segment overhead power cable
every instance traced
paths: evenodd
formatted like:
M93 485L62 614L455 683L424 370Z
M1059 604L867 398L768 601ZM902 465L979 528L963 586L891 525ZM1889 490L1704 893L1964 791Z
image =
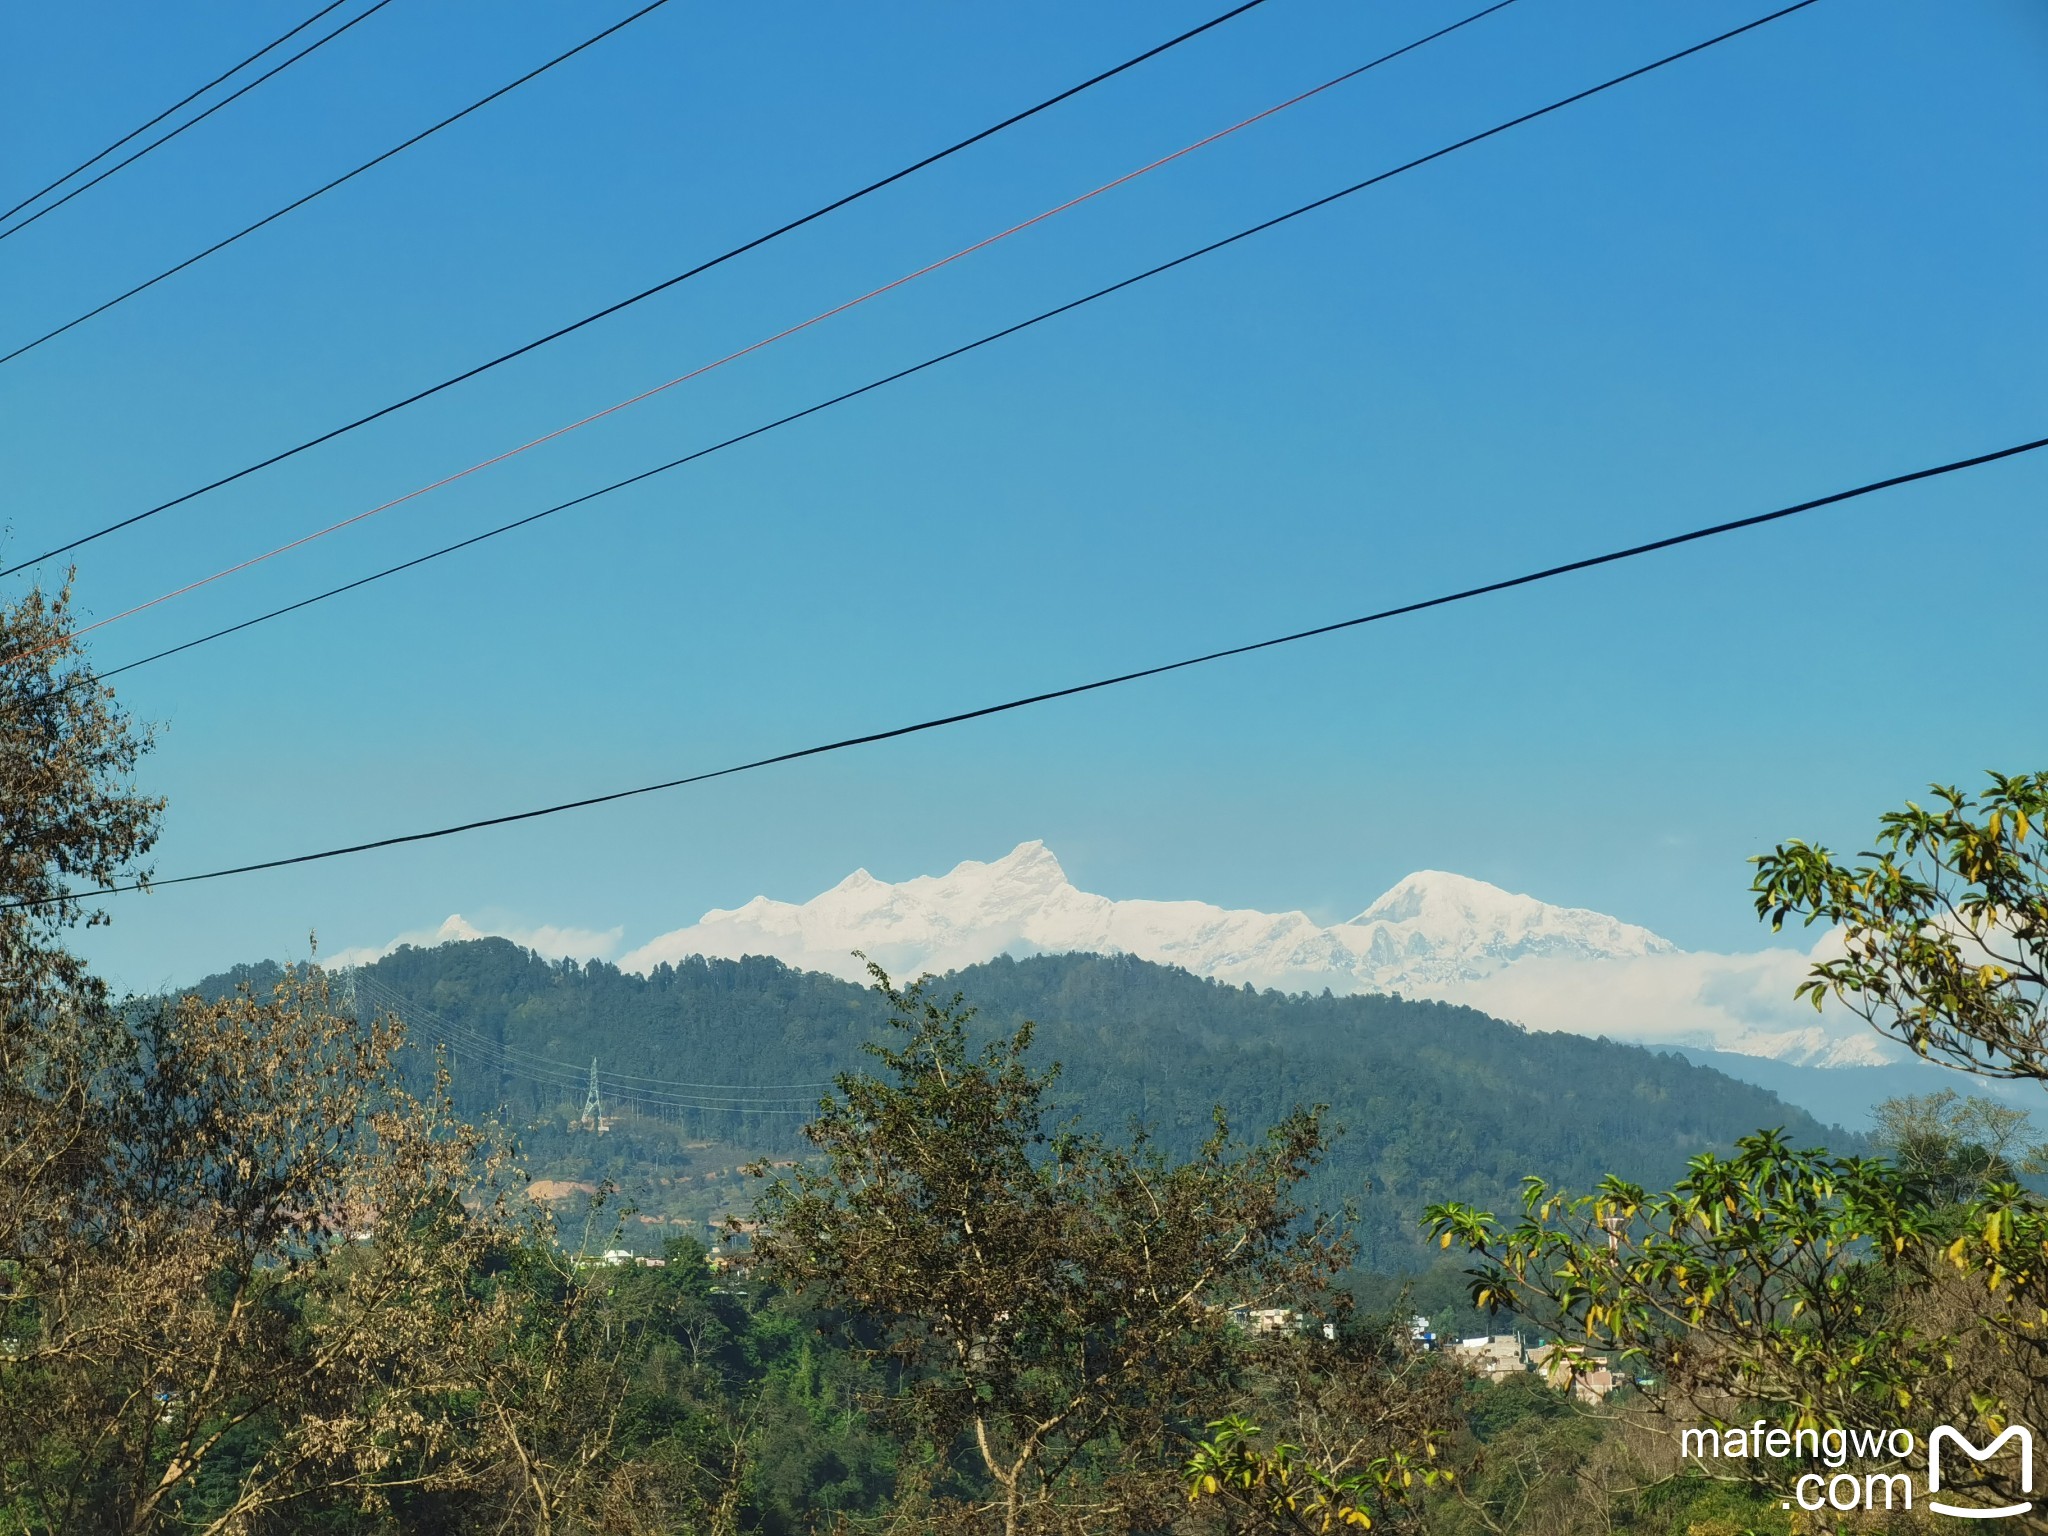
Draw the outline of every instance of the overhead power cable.
M346 0L331 1L292 28L112 143L0 213L0 221L9 218L106 157L253 63L343 4Z
M550 1087L580 1091L590 1082L590 1070L507 1048L479 1032L458 1025L383 988L364 986L359 977L358 984L374 1004L399 1015L410 1026L416 1019L426 1026L420 1033L461 1057L467 1056L500 1073ZM624 1078L621 1074L597 1072L600 1087L608 1099L627 1101L653 1110L735 1114L808 1115L815 1111L816 1097L799 1093L743 1098L708 1097L691 1091L669 1091L641 1084L658 1080Z
M163 513L356 430L580 330L807 225L991 137L1263 4L1266 0L1246 0L1229 11L871 183L652 286L412 394L175 497L0 570L0 577L9 576Z
M604 497L934 368L1304 216L1412 170L1613 87L1814 2L1802 0L1800 4L1550 104L1454 142L1065 303L731 437L559 503L307 597L118 666L82 677L82 681L110 678L309 607Z
M455 1022L365 974L359 967L350 973L356 987L393 1012L420 1016L442 1030L470 1035L475 1042L501 1052L509 1058L524 1059L537 1066L569 1072L580 1078L588 1078L586 1069L505 1044ZM606 1071L599 1074L606 1083L647 1085L650 1089L686 1093L726 1091L764 1093L774 1089L786 1090L770 1097L784 1099L801 1096L808 1091L835 1087L835 1079L766 1084L746 1084L699 1082Z
M581 1088L590 1080L588 1069L508 1047L475 1030L455 1023L385 988L371 986L357 978L361 993L372 1005L399 1015L404 1021L423 1023L427 1035L440 1037L439 1042L471 1054L504 1071ZM707 1098L681 1085L661 1085L650 1079L637 1083L617 1073L599 1072L600 1082L608 1094L638 1093L651 1101L669 1101L681 1107L716 1109L765 1104L785 1105L811 1099L802 1093L761 1094L742 1098Z
M815 1111L816 1100L734 1101L683 1098L601 1080L600 1087L607 1101L628 1103L656 1112L688 1111L709 1114L791 1115L807 1116ZM589 1082L588 1070L547 1071L517 1062L502 1060L458 1040L436 1040L430 1027L424 1034L431 1043L445 1046L459 1061L466 1057L498 1073L560 1090L583 1091Z
M1387 54L1346 71L979 240L767 336L614 403L365 510L340 519L72 631L0 659L0 666L102 629L155 608L367 520L610 417L764 349L960 261L1357 78L1395 56Z
M33 224L73 199L159 148L383 9L392 0L375 0L369 7L249 82L166 133L0 232L1 241Z
M2047 436L1975 455L1895 475L1776 509L1694 529L1353 617L957 712L788 751L664 781L431 829L165 879L133 882L0 903L0 910L32 907L237 876L322 861L533 820L661 792L922 733L1132 683L1476 599L1784 520L1891 488L1941 477L2048 448Z
M608 1101L635 1101L654 1109L739 1114L808 1114L815 1108L817 1097L786 1096L774 1099L722 1099L672 1095L634 1085L616 1083L600 1073L600 1088ZM460 1059L465 1057L494 1071L556 1088L582 1091L590 1081L587 1069L548 1070L522 1061L503 1058L459 1038L439 1039L431 1024L420 1032L427 1041L444 1046Z
M1 356L1 366L107 311L278 220L459 121L608 38L665 4L668 0L655 0L542 64L334 179L112 298Z

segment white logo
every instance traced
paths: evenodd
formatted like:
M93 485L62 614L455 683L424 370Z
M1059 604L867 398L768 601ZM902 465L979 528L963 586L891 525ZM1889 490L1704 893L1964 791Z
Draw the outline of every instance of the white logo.
M1944 1440L1952 1441L1976 1462L1988 1461L2008 1441L2017 1438L2020 1447L2021 1467L2020 1489L2025 1493L2032 1494L2033 1444L2030 1431L2023 1425L2012 1425L1981 1449L1951 1426L1943 1425L1933 1431L1928 1440L1928 1492L1939 1493L1941 1486L1941 1451ZM2026 1514L2033 1508L2031 1501L1995 1508L1956 1506L1930 1500L1929 1509L1945 1515L1974 1519L1996 1519Z

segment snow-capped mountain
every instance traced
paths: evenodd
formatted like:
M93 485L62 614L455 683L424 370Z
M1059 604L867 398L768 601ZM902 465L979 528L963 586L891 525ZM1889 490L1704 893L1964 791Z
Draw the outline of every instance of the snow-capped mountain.
M1290 991L1393 992L1464 1002L1531 1027L1733 1052L1808 1065L1851 1065L1890 1059L1874 1038L1849 1022L1793 1005L1791 993L1810 958L1786 949L1731 956L1689 954L1648 930L1590 910L1554 906L1468 877L1433 870L1411 874L1350 920L1324 927L1301 912L1269 913L1187 901L1116 900L1075 889L1051 851L1035 840L992 862L964 861L946 874L885 883L861 869L810 901L795 903L760 897L664 935L622 957L621 965L642 971L690 956L772 955L794 966L862 979L858 949L898 976L949 970L1002 955L1076 951L1130 954L1228 982Z
M1380 987L1393 989L1476 980L1517 962L1537 957L1616 960L1675 952L1675 946L1652 932L1591 910L1553 906L1478 880L1437 871L1422 871L1404 878L1359 915L1330 930L1348 948L1368 959L1367 975Z
M1555 907L1464 877L1429 870L1410 876L1349 922L1322 928L1304 914L1231 910L1196 901L1115 900L1077 890L1046 845L1032 840L993 862L964 861L946 875L889 884L862 870L801 905L758 897L738 909L710 911L695 925L660 937L621 962L638 970L688 955L772 954L793 964L851 977L863 974L850 952L859 948L891 971L947 970L1003 954L1074 951L1131 954L1223 980L1263 987L1385 991L1480 978L1524 957L1543 956L1614 959L1669 952L1672 946L1654 934L1594 912Z

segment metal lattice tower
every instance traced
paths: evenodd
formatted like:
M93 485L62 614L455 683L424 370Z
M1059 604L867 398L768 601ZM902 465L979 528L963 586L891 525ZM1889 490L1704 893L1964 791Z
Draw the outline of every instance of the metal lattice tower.
M594 1057L591 1064L588 1088L582 1119L595 1132L601 1134L604 1128L597 1058Z

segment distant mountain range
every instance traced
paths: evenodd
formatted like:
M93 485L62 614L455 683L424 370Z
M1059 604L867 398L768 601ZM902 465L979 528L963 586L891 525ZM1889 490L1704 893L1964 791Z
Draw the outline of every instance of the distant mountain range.
M1306 997L1392 995L1460 1004L1531 1030L1652 1046L1773 1092L1829 1122L1862 1131L1873 1106L1887 1097L1956 1088L2039 1110L2039 1090L1960 1076L1912 1057L1839 1008L1817 1013L1793 997L1798 984L1835 939L1823 934L1812 951L1784 948L1729 954L1685 951L1650 930L1595 911L1555 905L1440 870L1412 873L1348 920L1323 926L1301 911L1270 913L1193 901L1117 900L1076 889L1050 848L1031 840L993 862L966 861L946 873L890 883L862 869L806 902L757 897L627 950L622 930L482 926L456 914L435 928L326 957L330 965L371 964L407 945L431 949L491 937L507 938L546 959L608 960L626 974L651 975L690 958L773 957L796 970L856 982L866 979L859 950L900 979L1045 954L1130 956L1220 983ZM1286 1014L1315 1030L1323 1014Z
M1289 991L1396 992L1479 979L1525 958L1618 959L1673 952L1674 946L1652 933L1595 912L1551 906L1466 877L1431 870L1410 875L1350 921L1323 928L1299 911L1275 914L1192 901L1114 900L1075 889L1051 849L1031 840L995 862L964 861L947 874L889 884L861 870L801 905L758 896L738 909L709 911L698 923L662 936L621 959L632 970L695 953L711 955L771 954L797 965L855 979L863 972L849 952L860 948L891 969L947 971L1007 953L1127 953L1219 980Z
M1812 950L1773 948L1730 954L1686 951L1652 931L1598 911L1556 905L1441 870L1412 873L1348 920L1324 926L1300 911L1274 913L1189 901L1115 899L1077 889L1050 848L1033 840L992 861L965 861L945 874L888 882L861 870L801 903L760 896L629 948L623 931L485 925L453 915L438 927L329 957L338 966L373 961L397 949L503 936L548 958L602 959L643 975L696 954L711 958L772 957L800 970L856 981L865 979L859 950L900 978L1043 954L1128 955L1233 986L1309 995L1390 994L1462 1004L1523 1027L1672 1049L1847 1127L1864 1127L1871 1107L1888 1096L1957 1086L2035 1109L2038 1096L1985 1080L1969 1081L1914 1058L1839 1008L1818 1013L1793 995L1815 959L1837 941L1823 933Z
M1192 901L1116 900L1078 890L1045 844L1032 840L993 862L965 861L946 874L886 883L861 869L810 901L794 903L759 896L737 908L715 910L618 958L623 968L642 971L695 954L713 957L774 956L793 966L858 980L860 950L896 974L953 970L1004 955L1071 952L1133 955L1221 981L1289 992L1390 993L1460 1002L1527 1026L1818 1067L1878 1065L1896 1058L1866 1027L1843 1016L1818 1016L1791 995L1811 956L1782 948L1735 956L1686 952L1651 931L1596 911L1558 906L1440 870L1412 873L1350 920L1323 927L1302 912L1269 913Z
M1378 1269L1409 1268L1428 1258L1418 1220L1430 1201L1468 1198L1500 1212L1516 1208L1522 1176L1534 1173L1584 1189L1609 1171L1654 1184L1678 1175L1688 1157L1761 1127L1782 1127L1799 1143L1860 1147L1767 1091L1664 1053L1576 1034L1524 1031L1464 1007L1378 995L1287 994L1222 983L1133 957L1072 954L997 959L948 974L939 991L960 991L978 1010L977 1033L1035 1020L1034 1060L1064 1065L1053 1094L1061 1112L1117 1136L1142 1120L1170 1157L1193 1156L1220 1104L1241 1133L1256 1134L1298 1104L1324 1102L1343 1131L1308 1194L1324 1210L1358 1201L1367 1262ZM459 1110L516 1127L535 1177L592 1183L613 1177L637 1203L656 1210L676 1192L661 1180L691 1172L699 1199L725 1194L710 1147L787 1157L805 1150L799 1127L833 1073L876 1066L862 1046L885 1032L884 1005L871 989L765 958L659 961L641 973L602 963L550 962L498 938L401 949L351 971L346 987L360 1005L393 1009L411 1026L421 1080L445 1060ZM575 1133L594 1061L615 1133L600 1139ZM268 988L276 967L262 964L200 982L193 990L215 996L242 982Z

